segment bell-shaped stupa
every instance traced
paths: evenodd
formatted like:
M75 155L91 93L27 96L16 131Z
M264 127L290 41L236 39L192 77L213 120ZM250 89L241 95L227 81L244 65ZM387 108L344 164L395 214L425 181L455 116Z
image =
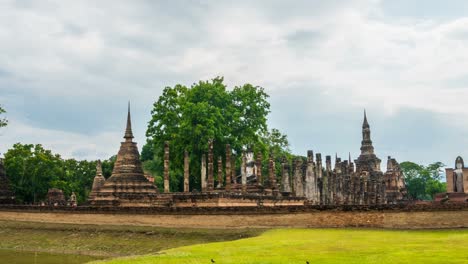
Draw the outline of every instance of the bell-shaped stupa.
M97 171L95 179L95 183L89 199L90 205L103 206L153 206L156 201L158 191L155 185L149 181L144 175L139 153L136 142L133 142L133 136L131 124L130 106L129 104L128 109L127 123L124 137L125 141L121 143L120 149L117 155L112 174L107 180L103 181L103 176Z

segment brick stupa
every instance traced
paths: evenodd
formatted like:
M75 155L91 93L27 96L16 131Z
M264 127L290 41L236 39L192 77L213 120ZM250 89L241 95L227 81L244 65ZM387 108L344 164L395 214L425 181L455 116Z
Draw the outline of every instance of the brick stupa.
M133 142L133 136L131 124L130 107L129 105L128 110L127 123L124 137L125 141L121 143L120 149L118 153L111 177L96 186L93 186L92 193L89 198L90 204L96 206L116 206L131 207L152 206L157 204L157 199L158 191L154 184L147 180L144 174L136 142ZM96 176L101 177L98 172Z

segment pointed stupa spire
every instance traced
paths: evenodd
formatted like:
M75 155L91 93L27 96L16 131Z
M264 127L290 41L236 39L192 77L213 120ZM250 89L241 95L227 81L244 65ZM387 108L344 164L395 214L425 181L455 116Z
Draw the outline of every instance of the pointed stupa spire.
M102 164L101 160L98 160L96 164L96 176L103 176Z
M128 110L127 123L124 138L128 141L132 141L132 140L134 137L132 132L131 123L130 105L130 102L128 102Z
M363 137L361 144L361 154L372 154L374 153L374 149L372 145L371 134L370 127L367 119L366 110L364 110L364 119L362 127L362 139Z
M364 115L363 128L369 128L369 125L367 119L366 111L364 108Z

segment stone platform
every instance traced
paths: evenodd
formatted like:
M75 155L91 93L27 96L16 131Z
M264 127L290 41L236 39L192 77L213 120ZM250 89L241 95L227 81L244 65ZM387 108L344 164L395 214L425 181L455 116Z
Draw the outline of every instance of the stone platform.
M437 202L448 202L446 201L453 202L460 202L465 203L463 202L468 202L468 194L466 193L457 193L451 192L453 193L441 193L436 195L434 201Z

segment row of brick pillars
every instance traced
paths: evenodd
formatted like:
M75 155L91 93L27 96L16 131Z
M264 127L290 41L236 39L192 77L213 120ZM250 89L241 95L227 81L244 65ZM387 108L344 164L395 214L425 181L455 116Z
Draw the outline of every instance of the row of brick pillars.
M208 160L206 160L206 155L202 153L201 170L201 184L202 192L213 191L215 187L214 168L213 141L209 140ZM236 159L229 144L226 144L225 177L226 177L225 188L229 192L231 189L232 181L236 179L235 168ZM166 141L164 145L164 171L163 175L164 179L164 193L170 193L170 178L169 171L170 161L169 142ZM190 156L187 150L184 153L184 192L189 192L190 190L189 184L190 170ZM275 165L272 157L269 157L269 175L268 179L270 187L271 188L276 185ZM221 155L218 159L217 183L216 188L223 188L223 161ZM242 191L247 192L246 158L244 155L241 166L241 175ZM257 157L256 162L257 169L255 172L257 179L257 183L262 184L262 156L260 153Z

